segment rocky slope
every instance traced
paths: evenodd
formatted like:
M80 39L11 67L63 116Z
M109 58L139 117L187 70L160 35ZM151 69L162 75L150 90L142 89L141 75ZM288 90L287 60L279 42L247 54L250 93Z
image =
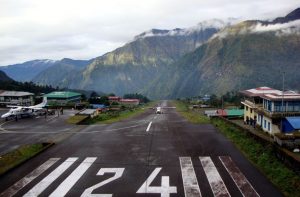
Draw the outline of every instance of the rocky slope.
M300 20L297 18L284 23L271 23L267 24L261 21L246 21L230 27L228 27L218 33L206 43L193 52L186 55L178 61L173 64L169 65L169 71L161 74L153 83L144 90L144 93L155 98L173 98L189 96L195 96L201 94L212 93L221 95L228 91L246 89L261 86L269 86L281 89L282 85L282 74L285 73L286 77L285 84L288 89L300 89Z

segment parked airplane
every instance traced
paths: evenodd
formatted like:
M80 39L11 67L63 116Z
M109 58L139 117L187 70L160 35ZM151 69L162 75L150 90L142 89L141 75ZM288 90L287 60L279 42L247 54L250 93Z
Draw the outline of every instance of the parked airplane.
M47 97L43 97L43 99L42 103L36 105L30 106L6 106L11 108L8 112L2 115L1 118L5 118L7 120L9 119L7 118L14 117L17 121L18 117L19 116L28 116L32 115L36 112L43 110L47 103Z

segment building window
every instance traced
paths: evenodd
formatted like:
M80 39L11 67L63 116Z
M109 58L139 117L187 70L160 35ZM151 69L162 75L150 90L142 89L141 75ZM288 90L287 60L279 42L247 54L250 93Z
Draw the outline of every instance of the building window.
M246 111L248 111L248 106L246 106Z
M268 101L268 110L271 111L272 111L271 106L272 106L272 102Z
M250 113L252 113L252 109L250 109Z
M266 120L264 120L264 128L266 128Z
M268 131L270 131L270 122L268 122Z

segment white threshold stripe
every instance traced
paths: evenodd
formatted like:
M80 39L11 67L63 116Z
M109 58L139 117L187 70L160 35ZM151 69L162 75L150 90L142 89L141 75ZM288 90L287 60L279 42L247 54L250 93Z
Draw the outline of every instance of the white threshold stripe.
M213 192L214 196L219 197L217 196L222 196L222 197L226 196L230 196L230 195L222 179L215 166L210 157L199 157L200 160L211 188Z
M97 158L98 157L87 157L69 176L62 182L50 196L51 197L58 197L65 196L68 192L75 184L80 178L88 169L94 162Z
M1 197L12 196L13 196L20 190L32 181L39 176L48 169L60 159L61 158L51 158L31 172L23 178L21 179L17 182L2 193L0 195Z
M200 190L196 176L193 166L192 162L191 157L180 157L180 164L182 175L185 197L201 197L201 193Z
M147 126L146 132L149 132L150 128L152 124L152 120L148 125L148 128Z
M259 197L259 195L252 186L244 175L232 160L231 157L227 156L220 156L219 158L225 168L233 180L243 196L246 197L250 196L253 197Z
M50 184L54 181L66 170L79 158L75 157L70 157L59 166L46 177L37 184L23 196L26 197L31 197L40 195Z

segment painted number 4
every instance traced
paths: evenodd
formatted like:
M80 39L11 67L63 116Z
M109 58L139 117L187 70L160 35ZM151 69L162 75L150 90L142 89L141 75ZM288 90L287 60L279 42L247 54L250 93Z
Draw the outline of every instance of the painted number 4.
M143 184L138 190L137 193L160 193L161 195L161 197L170 197L170 194L173 193L177 193L177 187L173 186L170 186L169 180L169 176L162 176L161 181L161 186L150 186L150 185L161 170L163 168L156 168L147 179Z

